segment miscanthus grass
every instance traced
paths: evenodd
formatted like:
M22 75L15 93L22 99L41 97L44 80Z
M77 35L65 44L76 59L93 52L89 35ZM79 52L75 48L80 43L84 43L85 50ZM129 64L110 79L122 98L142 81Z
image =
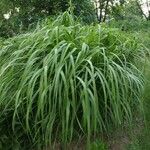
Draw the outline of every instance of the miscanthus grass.
M85 135L89 144L91 136L107 131L111 125L117 126L123 124L124 121L132 122L133 113L136 108L142 104L140 98L143 87L143 79L141 74L135 66L133 62L135 57L140 53L140 49L137 43L116 29L103 28L99 25L82 26L80 23L76 23L71 15L66 12L55 20L55 21L36 28L35 31L16 36L3 42L0 51L0 144L3 149L5 147L10 148L16 144L24 148L40 147L48 145L53 145L54 141L61 143L70 143L73 139Z

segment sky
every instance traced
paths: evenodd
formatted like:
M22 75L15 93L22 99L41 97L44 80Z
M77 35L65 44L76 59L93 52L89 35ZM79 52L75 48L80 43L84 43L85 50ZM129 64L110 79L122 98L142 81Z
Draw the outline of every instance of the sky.
M148 11L150 11L150 0L141 0L142 4L143 2L142 9L144 10L145 14L148 14ZM146 2L148 1L149 5L148 7L146 3Z

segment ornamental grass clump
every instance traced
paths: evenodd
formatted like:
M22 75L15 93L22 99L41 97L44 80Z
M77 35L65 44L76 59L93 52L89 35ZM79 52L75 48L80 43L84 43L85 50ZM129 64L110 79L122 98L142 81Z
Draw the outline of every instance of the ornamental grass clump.
M103 28L99 25L82 26L80 23L75 22L72 16L67 11L53 22L41 27L37 27L34 32L30 32L25 34L19 35L5 41L0 51L0 134L1 144L4 148L6 141L9 146L17 144L23 148L39 147L52 145L55 141L59 143L67 143L78 137L85 135L89 143L90 137L97 134L107 131L111 125L117 126L123 124L124 121L132 122L133 113L135 109L141 102L140 97L143 87L143 82L142 75L134 65L133 60L140 52L139 47L135 41L126 36L118 30L109 28Z

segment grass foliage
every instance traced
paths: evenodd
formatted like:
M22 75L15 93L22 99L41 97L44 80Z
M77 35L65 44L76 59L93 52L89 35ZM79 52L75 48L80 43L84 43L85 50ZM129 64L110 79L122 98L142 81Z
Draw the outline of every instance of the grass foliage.
M62 143L71 142L75 137L86 136L89 143L91 136L108 130L111 125L119 126L125 121L132 121L133 113L138 104L141 104L140 97L143 87L143 81L142 76L138 69L133 65L134 59L140 53L140 48L135 41L116 29L103 28L99 25L84 26L74 21L73 17L66 12L53 22L38 28L33 32L16 36L3 42L0 52L0 140L0 146L5 147L20 146L23 148L40 147L51 144L55 141Z

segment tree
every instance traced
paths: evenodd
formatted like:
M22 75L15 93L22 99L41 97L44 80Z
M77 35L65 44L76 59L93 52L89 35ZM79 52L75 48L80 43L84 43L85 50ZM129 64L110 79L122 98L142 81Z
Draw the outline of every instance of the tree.
M94 0L96 9L97 17L99 21L99 22L103 22L106 21L107 17L110 16L115 15L115 18L117 15L118 19L121 19L122 17L122 10L127 1L128 0L117 0L119 1L111 0Z
M29 26L30 26L38 21L47 17L57 15L67 10L70 6L69 2L71 1L69 0L1 0L0 5L0 25L1 29L0 36L8 37L18 33L20 32L19 29L22 28L22 30L27 30ZM73 0L72 3L74 8L73 13L76 15L81 17L83 21L87 22L88 23L93 22L95 18L94 7L93 3L89 0ZM9 13L10 11L10 17L7 21L3 16L4 14ZM7 29L11 30L11 32L7 30ZM19 10L19 11L16 10L20 9Z
M109 13L109 8L111 0L95 0L94 3L95 1L96 10L97 18L99 22L104 22L105 21L107 16Z
M146 20L150 20L150 0L147 0L144 2L140 0L138 0L136 1L137 5L141 13L145 17ZM148 10L146 12L144 11L144 8L145 8L145 10ZM143 7L145 7L143 8ZM146 13L146 12L148 12Z

